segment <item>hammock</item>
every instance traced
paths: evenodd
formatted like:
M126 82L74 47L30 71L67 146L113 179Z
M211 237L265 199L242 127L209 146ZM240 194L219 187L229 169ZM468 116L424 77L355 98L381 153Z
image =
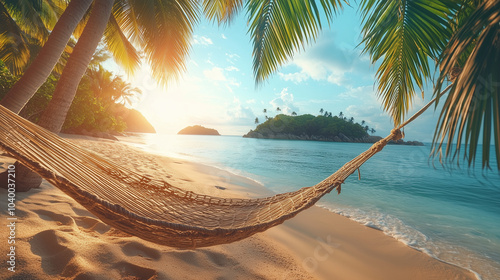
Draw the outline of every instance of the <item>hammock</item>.
M391 134L376 143L369 149L347 163L332 175L312 187L305 187L296 191L274 195L270 197L253 199L223 198L198 194L175 187L165 181L150 178L127 169L80 147L22 118L0 105L0 147L13 157L61 190L107 224L124 232L158 244L184 249L190 249L234 242L266 230L282 223L315 204L321 197L335 189L340 193L341 184L365 162L379 151L390 141L402 138L400 129L430 106L431 102L418 113L401 126L392 130Z

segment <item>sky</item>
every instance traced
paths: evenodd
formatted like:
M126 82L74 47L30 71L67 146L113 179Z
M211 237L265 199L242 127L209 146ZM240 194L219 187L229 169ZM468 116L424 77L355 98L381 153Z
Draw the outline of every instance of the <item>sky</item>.
M337 116L341 111L348 118L353 117L355 122L365 121L368 126L376 130L375 135L386 136L393 126L390 116L382 109L381 103L377 97L375 79L376 66L371 63L368 55L362 54L361 37L361 20L356 8L348 7L336 16L330 26L324 21L323 30L317 40L296 53L294 57L261 85L256 88L252 67L252 47L247 25L247 17L243 11L229 26L219 26L204 19L195 27L190 55L186 63L186 70L178 81L174 81L165 88L158 85L149 73L148 67L144 67L128 78L132 85L141 89L143 93L134 106L150 121L159 133L175 134L184 127L191 125L200 125L217 129L221 135L242 135L256 127L255 118L263 122L266 116L274 117L278 106L286 114L296 113L318 115L321 108ZM437 122L438 113L432 108L404 130L407 139L430 142ZM418 93L411 112L415 112L432 97L432 86L428 85L425 92L425 99ZM116 69L112 72L125 75L123 70ZM267 109L267 114L263 114L263 109Z

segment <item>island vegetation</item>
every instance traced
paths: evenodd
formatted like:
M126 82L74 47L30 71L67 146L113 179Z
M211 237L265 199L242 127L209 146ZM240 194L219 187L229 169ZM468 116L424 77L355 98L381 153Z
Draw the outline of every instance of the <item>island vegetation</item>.
M193 126L189 126L179 131L178 134L183 135L181 134L188 135L213 135L220 136L219 132L217 130L210 128L206 128L200 125L195 125Z
M370 136L369 132L373 134L376 130L368 126L363 119L360 124L355 122L353 117L347 118L341 111L338 116L333 116L332 113L321 109L320 115L314 116L310 114L298 115L293 111L291 115L279 114L274 117L265 116L266 120L264 123L258 125L255 129L242 136L248 138L280 139L293 140L306 140L319 141L342 142L373 143L381 139L381 136ZM399 140L396 142L391 141L392 144L415 145L423 146L423 143L416 141L407 141ZM264 109L263 113L269 113L268 109ZM257 125L259 121L257 117L254 121ZM275 111L279 112L282 110L278 107Z
M106 60L108 56L102 52L97 52L92 62L78 86L77 91L60 132L108 138L114 138L110 135L118 135L125 132L155 133L155 129L139 111L128 108L136 97L142 93L139 89L133 87L120 76L113 74L101 66L100 61ZM38 122L42 113L47 108L60 77L58 72L54 71L19 113L23 117L34 122ZM0 100L9 90L21 77L10 73L0 60Z

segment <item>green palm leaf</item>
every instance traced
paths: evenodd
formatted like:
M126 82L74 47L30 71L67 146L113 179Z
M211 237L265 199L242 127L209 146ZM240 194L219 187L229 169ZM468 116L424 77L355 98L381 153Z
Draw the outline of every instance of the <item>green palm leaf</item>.
M139 67L140 63L140 57L138 52L131 43L122 31L116 20L114 16L111 16L105 31L104 34L104 41L107 45L107 49L111 52L115 61L130 74L133 74L135 70Z
M48 29L52 28L58 18L60 10L55 8L59 3L53 1L5 0L0 0L0 58L8 68L11 73L19 75L29 62L32 57L43 43L47 40L49 32Z
M254 0L247 2L247 11L250 25L249 30L253 43L253 69L257 84L261 83L292 57L295 52L301 49L311 41L316 39L322 26L320 18L321 15L318 6L317 1L311 0ZM340 0L321 0L320 3L328 19L329 20L338 9L342 7Z
M243 0L203 0L203 10L206 17L210 20L218 22L220 24L224 23L224 24L228 25L243 6Z
M16 23L5 6L0 1L0 59L7 67L12 74L20 74L29 60L29 56L30 54L28 45L26 41L26 37L22 30Z
M482 144L482 168L489 168L491 139L494 139L496 157L499 170L500 170L500 69L500 9L500 0L488 0L480 4L477 8L465 21L460 29L454 34L440 60L440 74L436 87L436 93L447 83L447 77L458 69L461 69L453 84L440 115L433 142L433 155L440 158L444 156L452 160L459 160L458 156L463 144L464 154L469 166L474 165L478 145ZM448 143L443 156L443 146L446 141ZM467 53L467 59L463 62L463 53ZM450 144L456 141L456 146Z
M388 111L393 118L395 125L399 125L404 120L416 94L415 85L422 92L425 81L431 77L429 61L438 57L451 35L450 15L459 7L454 1L442 0L431 1L425 0L389 0L385 1L363 0L360 5L363 21L363 36L364 52L369 53L373 64L381 58L382 62L376 73L378 86L377 93L382 100L384 109Z
M188 55L193 28L198 20L198 14L199 6L197 0L130 0L126 1L119 1L119 6L114 8L114 15L125 36L138 48L142 50L148 63L151 67L152 73L155 79L165 85L172 78L178 77L179 73L185 69L184 63Z
M2 0L3 4L10 14L15 20L17 25L27 34L31 37L45 42L49 34L47 28L52 27L56 19L55 14L51 17L50 5L48 5L45 1L15 0ZM52 26L46 26L45 23L50 23ZM41 18L45 16L45 20Z

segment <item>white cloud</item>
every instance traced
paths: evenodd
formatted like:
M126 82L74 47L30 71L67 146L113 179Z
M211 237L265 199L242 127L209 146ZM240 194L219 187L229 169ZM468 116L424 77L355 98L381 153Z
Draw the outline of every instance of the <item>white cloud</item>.
M204 76L213 81L225 81L227 80L224 74L224 70L221 68L217 67L213 67L212 69L203 71Z
M280 78L286 81L291 81L295 83L299 83L306 80L310 78L310 75L304 72L289 73L285 74L280 72L278 74Z
M223 39L227 39L227 38L222 32L221 37Z
M237 54L225 53L225 55L229 57L230 59L234 59L239 58L241 57Z
M255 115L252 109L248 106L246 106L242 105L242 103L238 98L234 97L232 103L228 104L227 105L226 115L229 120L230 120L232 124L237 125L244 125L253 124L254 118L255 120Z
M205 45L205 46L214 44L213 43L213 41L209 38L204 36L194 35L193 38L193 44Z
M238 54L229 53L225 53L226 57L227 57L226 61L234 65L236 62L240 57Z
M273 107L270 111L276 110L278 107L280 108L282 113L289 114L289 115L293 112L294 112L298 113L299 111L298 107L294 104L294 98L293 94L288 92L288 88L284 88L279 94L279 97L272 100L268 103Z
M239 71L239 68L238 68L234 66L228 66L230 67L226 67L225 70L228 71Z
M291 81L298 83L311 79L318 81L324 80L336 85L343 86L351 85L363 79L373 82L373 75L374 71L369 59L366 55L362 55L359 49L354 49L350 46L343 45L337 42L334 32L325 32L321 38L305 52L295 55L293 60L290 64L299 68L299 71L286 74L279 73L280 78L286 81Z

